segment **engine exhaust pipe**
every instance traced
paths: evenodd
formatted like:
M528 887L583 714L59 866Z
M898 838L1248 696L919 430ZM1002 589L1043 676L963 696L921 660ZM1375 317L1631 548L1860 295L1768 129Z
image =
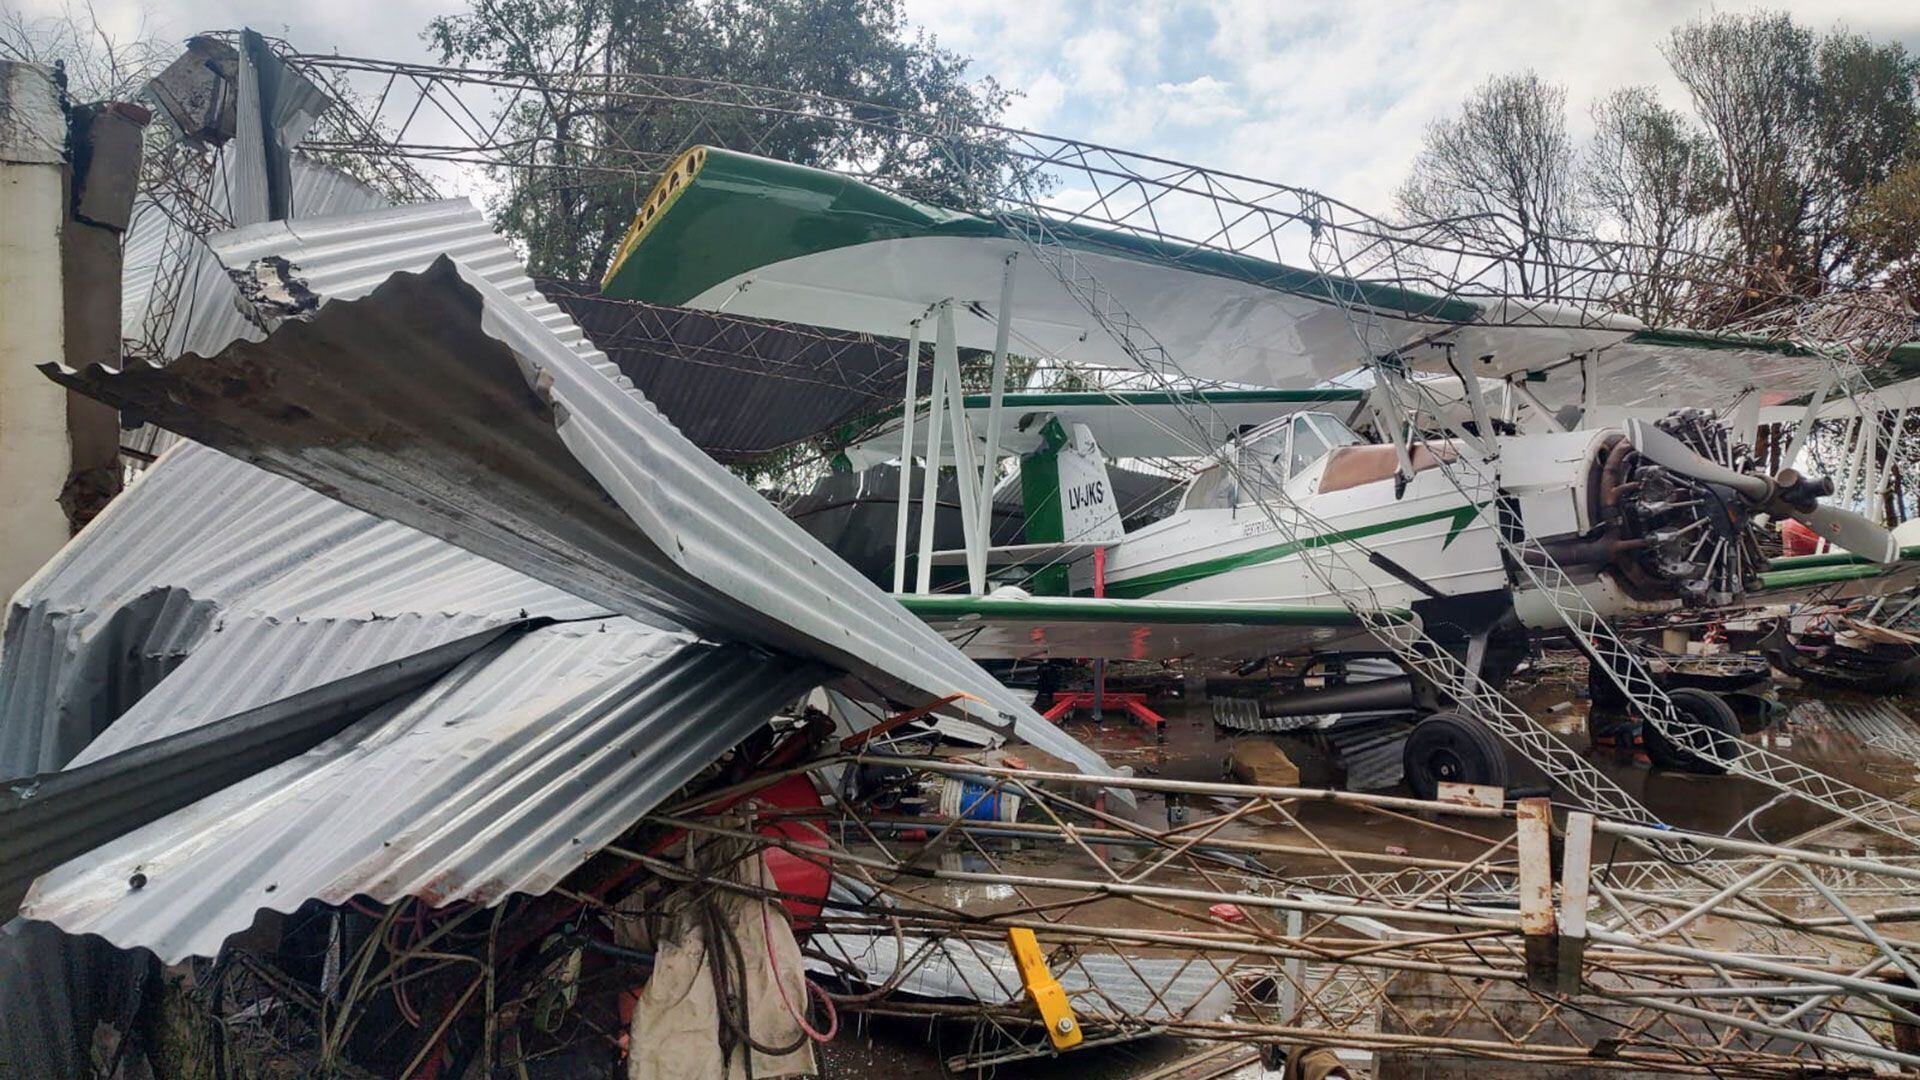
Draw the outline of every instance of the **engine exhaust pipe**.
M1401 675L1391 677L1324 688L1303 690L1262 700L1260 715L1267 719L1318 715L1339 712L1385 711L1413 707L1414 691L1410 677Z

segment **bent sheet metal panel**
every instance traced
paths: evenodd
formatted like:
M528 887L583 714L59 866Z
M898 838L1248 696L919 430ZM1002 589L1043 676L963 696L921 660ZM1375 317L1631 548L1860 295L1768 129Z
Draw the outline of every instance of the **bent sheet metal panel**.
M236 342L216 358L185 358L163 369L49 371L55 378L379 515L402 521L620 612L651 620L665 618L712 638L749 640L845 670L902 700L969 692L1027 740L1087 771L1108 772L1102 759L1048 723L678 433L589 346L570 344L514 298L536 295L505 244L469 205L459 225L438 205L421 209L432 221L417 237L403 228L404 211L378 212L378 233L355 245L338 238L366 227L359 219L330 219L280 226L283 242L271 252L262 226L249 231L249 254L286 258L303 285L328 301L316 313L282 324L265 343ZM449 245L484 263L484 275L438 253ZM287 298L298 293L271 282L263 295ZM326 236L332 247L303 247L302 236Z
M500 639L417 695L378 711L308 752L125 836L43 876L29 895L23 912L75 934L97 934L120 946L150 948L166 962L215 953L226 937L249 926L261 908L290 913L311 897L335 904L361 894L386 903L413 895L439 906L459 899L490 904L512 892L542 893L825 673L812 664L739 646L716 646L615 618L560 624ZM128 886L136 870L146 880L137 890Z
M609 615L606 609L396 522L382 520L208 447L185 443L166 453L30 579L12 599L0 658L0 777L59 769L100 736L90 755L134 745L396 657L424 639L449 640L527 618L577 619ZM306 638L304 649L280 649L273 641Z

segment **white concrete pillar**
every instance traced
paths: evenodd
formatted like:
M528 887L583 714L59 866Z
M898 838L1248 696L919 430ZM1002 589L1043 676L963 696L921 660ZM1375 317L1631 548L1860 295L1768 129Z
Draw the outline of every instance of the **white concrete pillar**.
M48 71L36 65L0 61L0 600L8 599L69 537L68 517L58 500L72 467L66 391L36 370L38 364L62 361L65 355L62 238L66 214L65 118Z

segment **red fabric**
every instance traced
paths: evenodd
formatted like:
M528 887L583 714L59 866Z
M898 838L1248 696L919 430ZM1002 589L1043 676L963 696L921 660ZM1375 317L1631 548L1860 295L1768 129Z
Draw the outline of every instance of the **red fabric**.
M814 898L812 903L789 898L784 901L798 930L811 924L828 892L830 875L825 868L778 848L768 847L763 856L776 888L781 892ZM808 775L801 774L786 778L756 793L754 797L776 807L814 809L824 805ZM793 821L774 821L763 825L759 830L763 835L780 836L793 843L815 847L825 847L825 841L814 826Z
M1788 518L1781 524L1780 531L1783 544L1783 554L1787 556L1815 555L1820 538L1818 534L1795 519Z

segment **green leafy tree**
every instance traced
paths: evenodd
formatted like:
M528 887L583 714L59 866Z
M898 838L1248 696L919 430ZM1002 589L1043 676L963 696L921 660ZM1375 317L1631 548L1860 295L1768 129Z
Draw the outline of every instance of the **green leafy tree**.
M1847 279L1862 248L1847 223L1855 203L1888 175L1914 149L1920 134L1920 103L1915 96L1920 67L1899 43L1876 43L1841 29L1819 36L1783 13L1710 15L1674 30L1663 52L1691 95L1696 112L1715 143L1726 182L1726 206L1736 256L1751 266L1783 272L1799 287L1817 292L1824 282Z
M1847 227L1858 252L1856 267L1865 279L1884 284L1898 291L1909 305L1920 311L1920 158L1893 170L1886 179L1867 190L1851 209Z
M967 79L968 60L909 30L895 0L474 0L466 13L433 19L425 36L445 61L502 68L530 76L538 92L518 98L504 118L500 140L512 164L495 172L504 190L493 207L498 226L525 244L534 274L598 281L658 170L683 149L703 142L802 164L858 168L903 194L951 205L979 205L1003 175L1008 160L990 144L985 152L957 153L948 141L920 133L993 123L1010 96L990 79ZM732 92L720 87L659 93L647 76L714 81L815 96L806 109L761 111L715 106Z

